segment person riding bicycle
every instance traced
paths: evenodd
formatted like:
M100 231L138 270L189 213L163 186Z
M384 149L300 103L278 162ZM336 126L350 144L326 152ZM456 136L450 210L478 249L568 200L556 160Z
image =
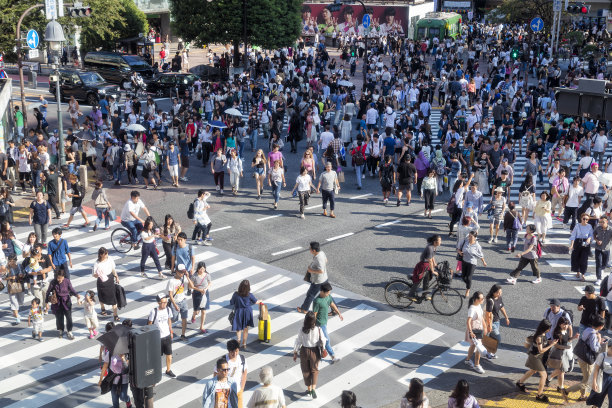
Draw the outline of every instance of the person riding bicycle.
M423 294L426 300L431 300L431 296L427 290L433 275L438 275L436 269L437 263L434 257L438 247L441 245L441 236L436 234L427 238L427 245L426 247L420 256L420 260L413 269L412 276L412 280L413 284L408 295L410 300L415 301L419 301L416 295L418 289L422 283L423 289Z
M138 215L141 208L148 217L150 214L144 203L140 198L140 193L135 190L131 192L131 198L124 205L121 215L121 224L129 230L131 235L132 245L134 249L139 249L137 244L139 231L142 231L144 220Z

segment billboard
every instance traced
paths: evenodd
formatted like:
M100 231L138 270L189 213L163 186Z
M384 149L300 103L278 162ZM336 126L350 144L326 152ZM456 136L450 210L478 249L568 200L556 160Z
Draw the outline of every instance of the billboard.
M313 36L317 34L330 38L335 30L337 35L353 35L364 36L367 31L362 24L365 9L360 5L343 5L339 11L333 13L327 9L328 4L322 3L303 3L302 10L302 36ZM371 25L369 35L374 37L383 35L394 34L404 36L408 31L408 6L394 6L366 5L366 12L370 15Z

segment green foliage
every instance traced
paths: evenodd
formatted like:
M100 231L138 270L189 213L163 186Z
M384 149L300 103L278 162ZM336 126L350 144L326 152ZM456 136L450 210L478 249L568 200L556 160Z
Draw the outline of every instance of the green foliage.
M549 0L504 0L497 8L492 11L493 14L497 16L497 21L501 22L516 23L527 23L532 19L537 16L541 17L544 21L545 27L545 31L550 31L553 19L551 3Z
M215 0L211 2L199 0L170 0L170 6L174 21L173 26L174 32L185 40L200 46L211 43L234 43L243 41L243 0ZM245 0L247 11L247 39L250 44L258 45L264 48L271 49L292 45L300 35L300 16L301 0Z
M77 18L63 17L58 20L64 29L65 35L70 42L69 34L74 32L77 25L81 26L81 43L83 52L97 48L113 49L117 39L136 36L140 33L145 33L149 30L145 14L137 8L132 0L84 0L83 4L92 7L92 16L88 18L83 17ZM39 4L43 0L0 0L0 8L2 12L0 23L3 27L0 31L0 52L4 53L6 62L15 62L17 57L14 51L15 43L15 34L18 20L24 11L32 5ZM43 13L44 7L31 11L22 23L22 32L34 29L38 31L41 37L42 46L44 46L43 36L47 21Z

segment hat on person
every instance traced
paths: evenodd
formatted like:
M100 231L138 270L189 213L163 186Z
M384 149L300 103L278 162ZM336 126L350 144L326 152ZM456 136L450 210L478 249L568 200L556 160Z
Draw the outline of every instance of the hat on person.
M186 268L184 264L180 264L177 266L177 270L180 271L186 271Z
M386 109L386 113L388 114L392 114L392 109L391 107L387 107Z
M502 100L500 99L498 99L497 104L501 104L502 102Z
M131 148L129 144L125 144L123 147L124 151L128 152L132 149Z
M591 168L598 166L598 163L595 162L591 164Z
M158 303L162 301L162 300L167 298L167 295L164 293L160 293L156 295L156 300Z
M54 129L53 133L56 134L58 133L58 129Z
M527 113L526 112L522 112L521 115L522 118L526 118L527 117Z
M552 298L549 303L551 305L558 306L562 305L561 304L558 298Z
M595 293L595 289L593 285L586 285L584 291L586 293L591 294Z
M498 187L493 191L497 193L498 192L503 193L504 191L505 190L501 187Z
M509 161L508 157L504 157L502 160L502 162L508 162Z

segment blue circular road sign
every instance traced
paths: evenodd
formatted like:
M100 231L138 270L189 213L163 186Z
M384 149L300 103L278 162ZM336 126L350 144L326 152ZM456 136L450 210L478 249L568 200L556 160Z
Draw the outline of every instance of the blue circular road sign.
M36 49L39 44L39 34L34 30L32 29L28 31L26 39L28 46L32 49Z
M365 14L363 17L362 21L363 27L367 29L370 25L371 23L371 19L369 14Z
M543 30L544 28L544 23L541 17L536 17L531 20L530 25L531 29L535 32L539 32Z

